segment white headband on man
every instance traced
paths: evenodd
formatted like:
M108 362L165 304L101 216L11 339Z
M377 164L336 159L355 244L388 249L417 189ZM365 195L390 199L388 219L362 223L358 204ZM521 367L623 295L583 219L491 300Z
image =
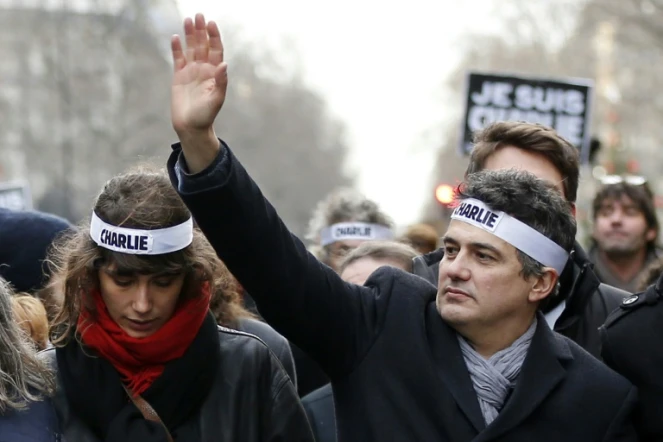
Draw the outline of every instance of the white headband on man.
M519 250L545 266L555 268L560 275L567 262L569 254L559 245L533 228L503 212L493 210L477 199L470 198L461 201L460 205L455 209L451 217L487 231L499 238L509 243Z
M140 255L159 255L182 250L191 244L193 239L193 222L191 218L181 224L166 228L150 230L135 229L115 226L102 221L93 211L90 226L90 234L94 242L101 247L117 252Z
M321 244L325 246L338 241L347 240L368 240L389 239L393 238L393 233L390 228L382 225L359 222L347 222L345 223L338 223L322 229L321 234Z

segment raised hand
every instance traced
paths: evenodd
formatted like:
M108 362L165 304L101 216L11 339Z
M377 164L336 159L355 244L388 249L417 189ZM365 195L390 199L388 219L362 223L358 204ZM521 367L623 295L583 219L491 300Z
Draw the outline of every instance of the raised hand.
M179 36L173 36L171 46L174 63L174 73L172 85L171 108L172 124L181 140L187 162L192 172L200 170L213 160L219 147L213 128L214 121L224 102L227 88L227 64L223 61L224 51L219 30L215 22L206 23L203 14L196 14L195 21L190 18L185 19L184 26L186 45L186 52L184 51Z

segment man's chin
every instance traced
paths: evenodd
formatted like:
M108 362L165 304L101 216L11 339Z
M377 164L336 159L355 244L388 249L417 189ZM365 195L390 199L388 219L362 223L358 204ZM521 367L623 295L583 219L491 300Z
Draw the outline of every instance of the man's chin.
M468 323L471 319L472 313L467 306L456 304L448 303L438 298L437 307L438 312L443 320L452 326L457 325L462 325Z
M608 258L613 259L619 259L628 258L636 254L637 254L637 250L633 250L631 243L627 245L613 245L612 247L608 247L604 248L604 252Z

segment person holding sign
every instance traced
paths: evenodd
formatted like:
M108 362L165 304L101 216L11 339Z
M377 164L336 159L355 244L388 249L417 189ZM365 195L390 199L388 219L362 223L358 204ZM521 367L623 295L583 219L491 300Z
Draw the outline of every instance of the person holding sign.
M339 441L470 441L549 442L570 441L636 441L630 418L636 393L631 384L566 338L553 333L538 310L539 303L554 294L574 241L576 226L569 205L555 190L529 173L512 171L482 172L469 176L459 196L463 208L456 211L444 239L445 256L440 266L439 289L420 278L398 269L384 267L374 272L363 286L348 283L306 251L304 244L289 231L229 147L217 138L212 125L225 100L228 78L219 29L199 14L192 28L190 19L185 20L186 53L178 36L171 41L175 67L171 103L172 123L181 143L175 144L168 165L171 180L216 251L254 298L264 318L319 363L331 379L335 401Z
M275 355L260 338L247 333L219 326L209 306L216 303L223 324L245 329L246 311L224 288L229 275L209 244L194 224L191 215L163 173L139 169L115 177L106 183L96 200L89 223L58 244L53 260L57 265L51 283L53 291L63 296L63 305L52 326L51 340L55 347L42 353L57 375L56 393L53 400L65 440L78 442L225 441L261 442L292 441L313 442L312 434L293 384Z

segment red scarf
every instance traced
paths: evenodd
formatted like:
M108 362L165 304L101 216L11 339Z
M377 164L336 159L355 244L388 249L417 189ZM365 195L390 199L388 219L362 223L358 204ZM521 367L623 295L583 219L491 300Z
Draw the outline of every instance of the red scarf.
M172 317L154 334L145 338L133 338L118 326L110 317L99 291L92 292L96 307L98 320L96 322L85 309L80 312L77 331L84 332L81 337L85 345L97 351L99 355L110 362L119 373L128 389L136 395L143 393L163 372L167 362L181 357L193 341L203 323L209 309L210 295L209 285L205 284L202 289L202 296L184 301L176 310Z

